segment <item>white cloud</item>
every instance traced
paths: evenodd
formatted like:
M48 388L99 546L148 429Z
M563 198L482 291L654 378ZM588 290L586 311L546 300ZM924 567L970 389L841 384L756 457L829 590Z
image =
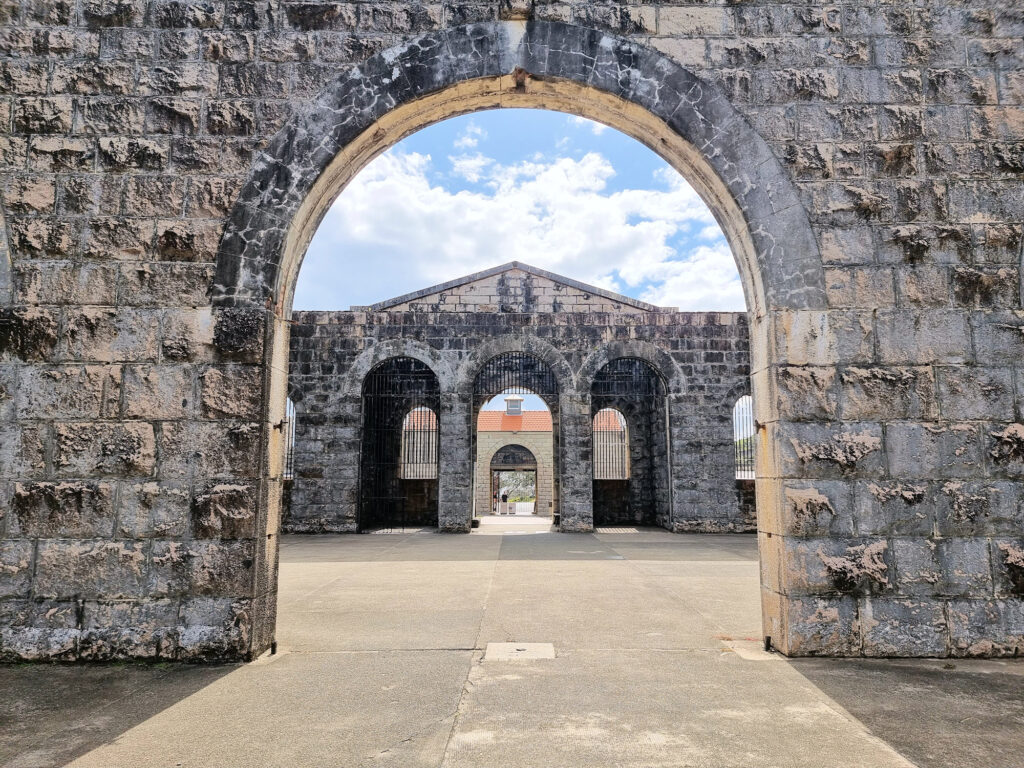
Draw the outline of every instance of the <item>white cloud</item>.
M373 302L515 259L657 304L692 310L742 310L744 305L736 268L729 250L702 200L677 173L662 174L652 189L607 190L616 172L605 157L593 151L577 159L532 160L505 166L479 153L449 157L453 173L475 185L474 189L454 191L432 181L432 159L427 155L390 151L375 160L355 178L328 213L311 246L296 291L296 308L326 309Z
M593 135L598 136L604 133L609 128L606 125L589 119L577 116L572 116L569 121L575 126L589 128Z
M449 161L452 166L452 170L455 175L472 183L478 182L483 178L483 174L486 168L493 164L493 160L484 156L479 153L472 155L467 155L449 156Z
M476 123L471 121L466 126L453 143L456 149L469 149L477 147L480 140L485 139L487 135L486 131Z

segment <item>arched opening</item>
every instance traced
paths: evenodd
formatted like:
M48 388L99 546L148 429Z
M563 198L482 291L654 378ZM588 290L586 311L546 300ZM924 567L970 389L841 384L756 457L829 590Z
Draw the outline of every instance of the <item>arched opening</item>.
M594 463L593 482L594 526L631 525L657 525L671 529L671 488L669 468L669 419L665 385L659 373L648 362L635 358L617 358L604 365L594 378L591 388L592 433Z
M495 452L489 464L493 505L493 511L499 515L535 515L537 511L539 493L538 482L538 459L527 447L512 443L504 445Z
M737 499L742 516L752 525L756 525L757 517L756 484L756 458L757 432L754 417L753 398L749 395L742 395L735 403L732 413L736 491Z
M487 360L476 375L473 390L474 433L473 437L474 473L473 518L509 513L508 485L502 485L504 472L533 472L534 500L531 509L517 507L513 510L550 519L558 514L558 452L558 383L552 368L532 354L514 351L502 353Z
M362 532L375 530L438 525L437 451L440 387L435 373L421 361L407 357L390 358L376 366L365 377L362 390L362 447L360 455L360 487L358 517L358 529Z
M766 143L715 86L682 69L667 56L615 36L566 24L532 22L490 22L446 30L444 46L432 38L412 41L369 60L331 83L311 108L296 115L264 151L263 159L237 200L221 242L213 298L218 322L228 336L237 329L243 343L261 349L267 373L263 395L266 446L261 470L267 478L259 505L270 514L260 521L269 537L258 536L257 562L264 572L254 583L267 586L255 596L265 622L252 633L254 652L267 646L272 636L276 514L281 478L280 452L274 449L272 428L284 418L284 367L288 346L288 321L297 271L317 224L340 191L375 156L414 131L451 116L498 107L543 107L597 120L645 143L685 176L713 210L737 260L749 311L754 390L768 386L783 342L776 322L797 333L827 321L814 314L827 306L820 253L795 186ZM789 599L778 584L764 585L765 632L786 649L784 607ZM776 402L768 399L759 406L760 439L776 445L790 425L777 422ZM780 478L780 469L761 458L759 477ZM415 71L414 78L380 74ZM778 508L782 494L766 497ZM762 551L777 559L778 546Z

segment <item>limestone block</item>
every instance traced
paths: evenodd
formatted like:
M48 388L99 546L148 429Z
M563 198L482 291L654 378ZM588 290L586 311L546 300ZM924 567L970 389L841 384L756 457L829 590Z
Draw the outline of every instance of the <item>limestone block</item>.
M785 535L800 537L816 537L832 535L843 537L855 536L853 512L853 484L843 481L799 481L791 480L785 482L782 489L782 531Z
M1019 363L1024 356L1024 312L1017 310L998 310L996 311L981 311L971 313L971 322L979 363Z
M982 434L991 473L998 476L1018 478L1024 476L1024 425L1016 424L990 425L984 429Z
M910 479L921 478L951 478L970 477L977 474L983 464L981 444L977 427L969 423L937 424L892 423L886 429L886 448L891 476Z
M986 595L991 593L992 583L988 542L983 539L897 539L892 543L898 578L897 588L901 594L913 596L961 596Z
M45 361L51 359L57 343L58 323L56 310L32 307L0 307L0 360L10 361L15 360L31 362Z
M62 358L100 362L138 362L155 360L159 353L158 346L160 315L159 310L136 310L121 308L117 309L105 307L85 307L67 312L64 325L61 352Z
M868 598L861 601L859 615L862 638L862 653L866 656L941 656L947 654L948 630L942 602L930 600Z
M170 537L182 537L188 533L189 527L190 490L186 483L163 480L159 482L121 482L118 499L117 532L119 536L130 538Z
M65 96L45 97L21 98L14 103L14 130L19 133L36 134L66 134L72 129L72 98Z
M262 369L255 366L235 366L208 369L200 377L202 415L206 418L228 418L253 419L259 417L262 395Z
M102 166L110 171L147 170L160 170L166 166L168 157L168 147L166 142L148 139L124 137L100 137L99 142L99 159Z
M807 366L780 366L777 370L776 383L779 412L792 414L792 418L803 420L833 419L837 417L836 373L834 368ZM874 418L877 413L862 418Z
M170 263L150 263L148 264L122 265L121 272L122 303L135 306L172 307L198 307L206 304L206 292L213 279L213 266L208 264Z
M145 12L146 4L145 0L83 0L82 5L83 20L89 27L124 27L137 26L142 23Z
M911 266L899 266L896 271L896 281L899 293L899 306L904 307L941 307L949 304L950 286L949 270L943 267L931 265L915 264ZM915 240L898 235L900 244L905 251L917 247Z
M1011 539L999 539L991 541L991 557L995 588L996 597L1013 597L1020 598L1024 597L1024 539L1018 537Z
M160 425L161 461L161 477L178 478L193 476L255 478L258 473L261 453L260 442L261 430L259 425L254 423L227 424L223 422L165 422Z
M846 267L825 270L826 288L829 306L833 308L879 308L895 306L896 301L892 271L886 268L870 267Z
M124 186L122 212L135 216L179 216L183 213L185 194L185 181L173 175L140 175L130 177Z
M99 60L69 64L61 62L55 63L51 76L51 89L53 93L102 94L127 94L133 92L135 83L134 69L132 62L116 60Z
M188 543L188 564L190 593L196 596L207 596L220 597L243 596L252 592L254 546L252 540L222 541L197 540Z
M111 264L75 264L47 261L48 262L19 263L14 266L14 283L19 297L26 302L36 304L114 304L117 291L117 268Z
M152 99L148 101L145 122L146 132L152 134L163 134L192 135L199 131L201 123L201 101L197 99L185 99L169 97Z
M892 553L886 540L866 540L835 538L804 539L788 538L784 540L782 582L787 594L845 594L853 596L893 592L895 578Z
M23 422L18 424L3 425L4 439L0 441L0 477L41 478L47 469L46 455L47 447L47 427L42 423Z
M1024 529L1024 510L1020 502L1020 489L1016 483L996 480L951 480L940 484L936 502L936 530L943 536L965 536L972 535L1011 534Z
M91 598L114 599L137 597L146 594L147 546L144 542L120 541L72 541L51 539L39 541L32 596L48 598Z
M166 261L215 262L220 233L218 221L170 220L159 220L157 224L156 250L160 259Z
M1013 370L1008 368L954 367L938 367L937 373L939 396L944 417L951 420L1013 420L1015 414L1013 392Z
M47 482L15 483L14 496L11 502L11 526L9 532L14 536L49 538L76 538L91 539L111 536L114 531L114 485L104 482L87 481L83 482Z
M76 100L76 109L73 121L73 129L75 133L102 136L106 134L135 135L143 133L145 113L143 103L135 101L117 101L80 98ZM119 149L109 151L119 158L127 156L127 151L114 144ZM118 164L113 158L107 158L113 167Z
M70 660L76 657L80 631L76 629L54 629L42 627L22 627L17 625L0 627L0 659L7 661L51 661Z
M122 371L120 366L77 365L73 366L27 368L22 375L22 383L16 395L16 411L19 417L25 419L43 419L106 418L118 416Z
M884 471L884 459L882 449L882 430L880 425L867 422L852 422L841 425L811 423L803 424L797 423L787 424L784 433L776 440L782 477L801 477L838 478L850 476L871 477L880 476Z
M931 534L935 524L934 501L931 483L925 482L869 480L855 482L855 512L857 534L869 536L915 535L925 536Z
M207 131L213 135L246 136L255 133L258 126L254 103L242 100L212 102L207 106L206 119Z
M90 220L86 228L83 254L86 258L100 260L111 259L134 260L145 260L151 255L154 235L154 225L151 220L120 217L97 217Z
M169 62L143 70L140 76L139 86L141 93L149 95L200 96L216 96L218 84L218 70L216 64L185 62Z
M771 319L778 358L778 362L793 365L814 365L829 366L840 362L855 363L870 363L874 357L874 331L871 313L852 311L814 312L778 312Z
M77 234L78 222L70 222L47 217L24 218L15 216L8 221L11 251L16 258L67 258L74 255Z
M149 600L145 602L130 601L102 602L87 601L84 606L82 631L79 642L79 659L94 661L134 658L172 658L175 651L178 620L178 602L167 600Z
M221 484L208 484L194 496L191 506L192 534L198 538L243 539L255 536L257 491L252 484Z
M195 414L195 373L193 367L186 365L131 365L124 368L123 416L130 419L169 419L186 418Z
M902 419L926 419L936 417L938 410L933 373L930 367L851 367L842 370L840 387L843 418L847 420L860 420L881 418Z
M879 311L876 323L878 337L879 361L889 364L961 363L972 359L972 346L967 318L963 313L952 311L931 310L917 312L899 311L893 312Z
M265 321L265 313L259 310L249 309L225 309L216 311L214 318L214 347L217 360L256 363L261 362L264 343Z
M56 195L55 181L52 177L40 176L22 176L9 179L5 185L3 192L3 201L7 212L16 213L48 213L53 211Z
M25 540L0 540L0 598L28 597L32 584L33 542Z
M142 422L123 421L114 423L98 422L83 422L59 423L54 426L53 466L56 472L63 477L95 477L150 476L156 467L155 442L153 425Z
M850 596L833 597L802 597L782 597L784 628L779 627L783 642L778 645L785 654L793 656L841 656L858 655L860 651L860 641L857 629L857 600ZM778 634L772 638L778 643Z
M214 321L212 311L208 308L197 308L193 310L164 310L161 328L161 353L164 359L175 361L207 362L213 360L214 340Z
M952 647L954 655L969 657L1018 656L1024 651L1024 601L1018 598L996 599L953 600L947 603Z

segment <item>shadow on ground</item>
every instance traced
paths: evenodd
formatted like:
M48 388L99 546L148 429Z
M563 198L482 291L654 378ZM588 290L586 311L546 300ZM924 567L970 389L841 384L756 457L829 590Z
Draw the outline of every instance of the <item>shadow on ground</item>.
M808 680L881 739L921 768L1024 768L1024 665L1018 661L889 660L879 659L795 659L788 662Z
M79 665L19 664L0 666L0 766L7 768L47 768L61 766L102 745L237 669L238 665L201 666L180 664L113 664Z

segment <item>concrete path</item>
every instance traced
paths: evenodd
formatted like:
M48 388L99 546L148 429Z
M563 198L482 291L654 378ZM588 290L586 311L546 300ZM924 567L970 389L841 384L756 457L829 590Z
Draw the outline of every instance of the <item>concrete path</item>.
M23 768L69 764L76 767L391 766L471 767L658 766L884 768L908 765L1022 768L1024 666L1008 662L961 663L818 660L792 662L761 650L755 539L747 536L680 536L652 530L572 535L491 526L468 537L430 533L286 538L282 543L278 654L247 666L208 666L0 667L0 765ZM553 658L502 660L491 643L513 643L528 655L550 643Z

